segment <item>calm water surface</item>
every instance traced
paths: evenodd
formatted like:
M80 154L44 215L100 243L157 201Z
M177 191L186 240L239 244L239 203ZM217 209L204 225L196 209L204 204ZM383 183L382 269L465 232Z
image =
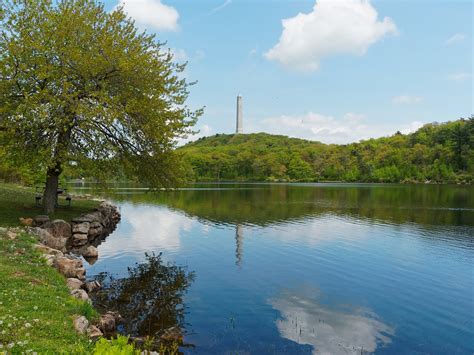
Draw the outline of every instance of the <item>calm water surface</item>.
M119 286L114 302L135 324L123 330L138 335L156 332L163 328L178 326L183 329L185 346L180 349L185 353L318 354L352 354L369 353L392 354L472 354L474 350L474 281L473 268L474 246L474 191L472 187L450 186L359 185L341 184L208 184L171 192L147 192L131 189L109 190L108 195L121 208L122 220L118 228L99 248L100 257L87 271L89 278L111 276L115 278L109 285ZM161 258L145 258L145 253L162 253Z

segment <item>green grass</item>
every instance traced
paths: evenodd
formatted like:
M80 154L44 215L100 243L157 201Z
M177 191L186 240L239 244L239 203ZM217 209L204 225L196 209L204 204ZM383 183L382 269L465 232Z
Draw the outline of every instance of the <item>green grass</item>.
M18 226L20 217L26 218L35 216L44 213L41 207L35 207L35 195L34 189L11 184L0 183L0 226ZM54 214L49 216L52 219L62 219L69 221L73 218L85 213L89 212L98 206L99 202L91 200L76 200L73 198L71 207L60 206ZM66 205L65 199L60 199L60 205Z
M86 336L78 335L73 328L73 315L83 315L92 319L98 315L90 305L71 297L65 283L64 277L53 268L46 265L41 255L32 248L35 238L21 232L15 240L10 240L5 233L0 231L0 348L0 353L5 350L10 353L26 353L32 351L39 353L88 353L92 351L93 345Z

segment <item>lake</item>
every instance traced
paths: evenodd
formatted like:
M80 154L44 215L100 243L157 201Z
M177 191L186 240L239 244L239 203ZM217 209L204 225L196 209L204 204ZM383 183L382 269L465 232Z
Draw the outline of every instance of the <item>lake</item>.
M99 246L99 260L87 268L88 278L99 278L111 292L96 299L97 306L116 307L129 322L122 326L123 331L134 335L161 334L163 329L179 327L184 334L183 353L222 354L407 354L472 354L474 350L474 188L465 186L354 184L201 184L175 191L149 192L124 187L106 192L107 196L121 208L122 220L116 231Z

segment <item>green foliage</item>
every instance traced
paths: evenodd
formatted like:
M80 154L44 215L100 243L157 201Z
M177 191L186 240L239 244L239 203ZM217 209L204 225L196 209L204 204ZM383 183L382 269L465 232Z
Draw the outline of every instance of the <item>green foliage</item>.
M179 148L193 173L188 175L193 177L196 181L242 180L251 181L321 181L400 182L457 182L472 183L474 176L474 117L440 124L436 123L428 124L411 134L405 135L401 134L344 145L328 145L316 142L262 133L257 134L219 135L203 138Z
M0 4L0 167L0 174L31 182L32 176L25 176L20 167L44 174L52 170L59 174L70 161L76 162L78 167L87 170L89 176L104 178L114 175L118 171L129 177L136 177L156 186L174 184L184 175L179 156L174 153L175 139L189 132L202 110L192 111L186 105L189 84L179 76L185 68L173 62L172 55L151 35L139 32L132 21L128 19L120 7L108 12L101 3L91 0L2 0Z
M116 338L109 340L102 338L97 341L94 348L93 354L98 355L132 355L139 354L142 352L138 349L132 344L129 344L129 337L118 335Z

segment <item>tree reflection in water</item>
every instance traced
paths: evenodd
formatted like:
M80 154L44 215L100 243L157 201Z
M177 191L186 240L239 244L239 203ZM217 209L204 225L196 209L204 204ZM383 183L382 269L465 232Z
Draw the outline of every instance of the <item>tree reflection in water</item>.
M184 329L185 323L185 306L183 302L183 298L195 276L193 272L189 272L184 267L164 263L161 258L161 254L154 254L145 254L146 262L128 268L129 277L118 279L104 273L100 274L97 278L103 285L102 290L96 293L93 298L95 307L102 312L111 310L119 312L123 319L119 328L119 332L136 337L144 337L149 336L157 339L167 337L170 332L178 333L178 337Z

